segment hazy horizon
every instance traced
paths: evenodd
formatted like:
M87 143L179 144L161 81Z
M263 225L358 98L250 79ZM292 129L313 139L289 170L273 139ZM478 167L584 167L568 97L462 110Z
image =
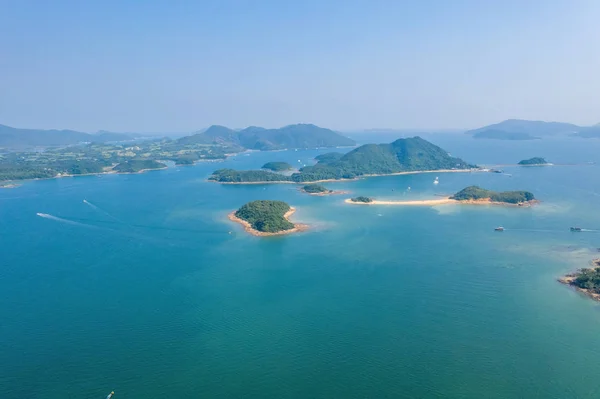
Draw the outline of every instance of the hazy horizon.
M568 122L584 126L600 123L600 79L596 78L600 55L596 48L599 38L600 3L591 0L519 2L512 0L493 5L470 0L457 3L430 0L418 4L384 1L309 1L291 4L273 1L252 2L228 0L170 5L153 2L140 6L112 1L96 3L22 1L4 4L0 18L0 51L6 56L0 63L0 124L22 128L128 132L194 132L215 124L238 128L255 125L271 128L297 123L309 123L343 132L377 129L412 130L466 130L510 119L523 119Z

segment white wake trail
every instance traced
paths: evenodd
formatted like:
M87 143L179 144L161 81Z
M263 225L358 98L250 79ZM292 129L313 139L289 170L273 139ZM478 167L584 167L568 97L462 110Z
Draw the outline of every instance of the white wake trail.
M120 219L112 215L108 212L103 209L84 199L83 202L84 203L89 206L93 209L102 214L120 223L122 223L127 224Z
M50 214L42 213L36 213L36 215L46 219L48 219L67 224L79 226L83 227L96 228L98 228L95 226L86 224L66 219L55 216Z

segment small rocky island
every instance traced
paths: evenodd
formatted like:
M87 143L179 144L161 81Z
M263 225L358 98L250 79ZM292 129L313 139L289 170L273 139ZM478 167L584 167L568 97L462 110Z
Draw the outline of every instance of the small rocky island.
M328 189L320 184L308 184L300 188L300 192L301 191L310 195L317 196L321 196L341 194L345 194L348 192L342 191L336 191Z
M551 164L544 159L545 158L539 157L533 157L533 158L522 160L518 163L518 165L523 166L538 166L549 165Z
M595 300L600 300L600 259L596 259L592 261L593 265L591 268L585 268L571 274L569 274L557 280L562 283L573 287L577 290L581 292Z
M285 162L269 162L265 164L264 164L261 169L265 169L270 170L276 172L281 172L293 170L293 168L289 163Z
M478 186L469 186L453 195L449 199L461 202L472 203L480 203L503 204L522 206L529 205L537 202L532 192L524 191L515 191L497 192L490 190L484 189Z
M306 230L309 226L302 224L296 224L290 221L289 217L295 212L295 208L282 201L264 200L258 200L247 203L236 211L229 214L229 219L243 225L246 231L256 236L269 236L287 234Z

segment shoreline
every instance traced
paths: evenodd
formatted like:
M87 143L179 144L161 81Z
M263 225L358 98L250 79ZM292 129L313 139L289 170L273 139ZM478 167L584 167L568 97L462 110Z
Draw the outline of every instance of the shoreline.
M425 206L448 205L489 205L515 207L530 207L540 202L535 200L517 204L514 204L502 202L494 202L489 199L467 200L461 201L452 199L448 197L441 199L415 200L402 201L384 200L374 200L370 202L355 202L350 199L345 199L344 202L348 204L361 205L390 205L413 206Z
M239 218L234 214L238 211L233 211L228 214L228 219L233 222L241 224L246 232L254 236L261 237L274 236L285 235L294 233L301 232L308 230L309 226L305 224L297 223L292 222L289 218L295 213L296 209L297 208L292 207L282 216L289 222L294 224L294 228L273 233L269 232L262 232L257 230L252 227L250 223L245 220Z
M481 172L485 173L488 172L481 169L443 169L439 170L409 171L384 174L367 174L355 177L356 178L327 179L308 181L295 182L293 181L267 181L245 182L219 182L221 181L206 179L211 182L222 184L235 184L239 185L248 184L302 184L325 183L344 182L360 180L364 178L393 176L429 173L476 173Z
M573 284L575 280L581 272L581 270L588 269L594 269L600 267L600 258L596 259L592 259L592 268L585 268L573 273L570 273L557 279L559 283L566 285L572 288L590 298L596 301L600 301L600 294L596 293L584 288L579 287Z

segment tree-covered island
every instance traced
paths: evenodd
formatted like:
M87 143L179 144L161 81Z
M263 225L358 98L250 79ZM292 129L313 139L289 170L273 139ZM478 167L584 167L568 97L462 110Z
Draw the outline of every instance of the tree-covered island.
M262 175L267 183L275 181L302 183L331 180L354 179L362 176L410 173L416 173L426 171L471 171L478 166L469 164L462 160L451 156L443 149L419 137L399 139L389 144L371 144L363 145L341 156L328 153L317 157L318 164L310 166L306 166L290 176L282 176ZM216 170L210 178L215 181L228 183L235 182L239 183L260 181L261 175L257 175L255 171L240 171L228 170L226 174L221 170Z
M517 205L522 205L531 204L535 201L535 197L531 192L525 191L515 191L497 192L489 190L476 186L469 186L450 197L449 199L464 202L480 202L499 203Z
M585 268L573 273L560 278L558 281L564 284L572 286L579 291L596 300L600 300L600 259L594 259L592 268Z
M350 201L356 203L366 203L364 204L372 203L373 201L373 199L369 197L363 196L359 196L357 197L351 198Z
M308 226L300 224L295 224L289 221L289 217L295 212L295 208L282 201L264 200L258 200L247 203L236 211L229 214L229 219L244 225L246 231L254 235L261 236L265 236L286 234L305 230Z
M346 194L346 191L339 191L331 190L327 188L320 184L308 184L301 187L299 190L310 195L318 196L322 196L340 194Z
M540 157L533 157L533 158L522 160L518 163L518 165L525 166L534 166L549 165L549 164L544 158Z
M112 170L118 173L139 173L147 170L158 169L162 169L167 167L166 165L160 162L154 160L146 159L132 159L120 163L113 167Z
M285 162L269 162L265 164L264 164L261 169L265 169L270 170L276 172L280 172L292 170L293 168L289 163Z

